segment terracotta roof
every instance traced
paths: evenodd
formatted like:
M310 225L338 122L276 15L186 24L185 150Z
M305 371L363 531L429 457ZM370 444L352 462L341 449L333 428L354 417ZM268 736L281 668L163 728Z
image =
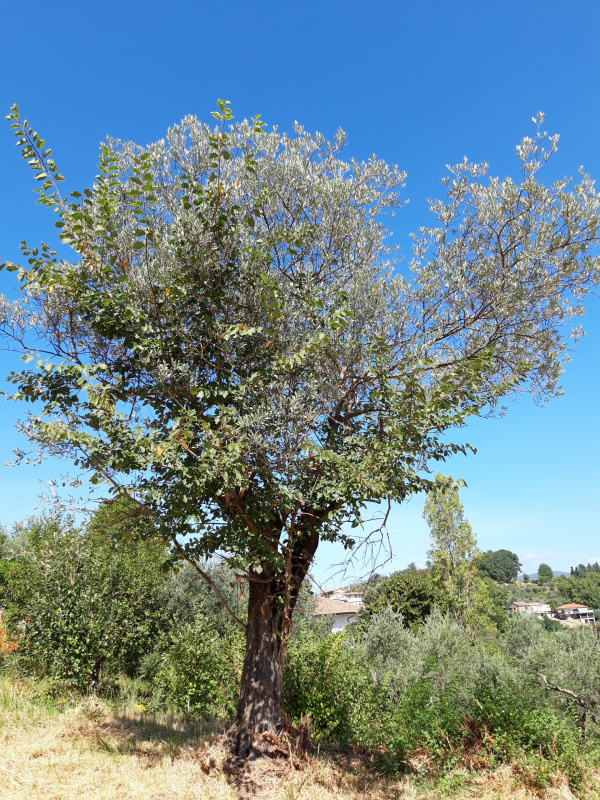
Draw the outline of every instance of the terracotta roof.
M350 603L328 598L320 597L316 599L314 615L351 615L356 614L359 609L357 605Z
M569 604L565 604L557 607L556 610L569 609L582 608L586 608L588 607L580 604L570 603Z

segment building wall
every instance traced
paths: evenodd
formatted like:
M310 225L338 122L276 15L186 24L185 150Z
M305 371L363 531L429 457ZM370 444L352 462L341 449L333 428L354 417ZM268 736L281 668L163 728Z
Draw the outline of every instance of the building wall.
M336 615L332 628L332 632L338 632L342 630L346 625L354 619L355 614L349 614L347 615Z

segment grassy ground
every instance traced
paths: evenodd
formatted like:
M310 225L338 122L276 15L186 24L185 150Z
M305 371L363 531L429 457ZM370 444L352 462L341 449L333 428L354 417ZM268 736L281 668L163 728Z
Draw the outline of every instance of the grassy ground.
M140 707L119 712L92 698L84 701L50 701L35 695L35 689L0 678L0 800L74 800L78 798L101 800L228 800L251 795L268 800L355 800L435 800L442 798L498 800L504 798L526 799L540 797L568 800L573 796L560 776L554 776L543 792L528 786L527 776L518 768L505 766L495 771L472 773L458 767L442 775L427 774L427 755L413 754L412 774L390 781L357 755L314 754L303 769L297 769L285 760L260 759L249 766L228 763L215 728L167 716L149 718ZM590 784L585 794L591 798L599 796Z

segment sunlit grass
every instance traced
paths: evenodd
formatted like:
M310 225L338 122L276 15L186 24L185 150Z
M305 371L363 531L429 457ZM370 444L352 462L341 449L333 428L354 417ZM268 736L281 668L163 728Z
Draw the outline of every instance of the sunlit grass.
M0 714L12 713L11 714L23 712L28 706L24 699L23 694L16 683L6 678L0 676Z
M0 678L0 800L68 800L93 797L98 800L229 800L250 794L268 800L424 800L480 798L490 800L501 797L529 800L539 796L567 800L574 797L558 775L542 795L523 783L518 772L505 765L501 769L472 773L458 767L443 776L425 776L416 762L412 774L389 780L353 752L313 756L303 770L296 769L286 760L261 759L227 774L226 755L213 723L205 723L170 714L150 715L139 705L112 707L94 698L63 702L45 699L41 687Z

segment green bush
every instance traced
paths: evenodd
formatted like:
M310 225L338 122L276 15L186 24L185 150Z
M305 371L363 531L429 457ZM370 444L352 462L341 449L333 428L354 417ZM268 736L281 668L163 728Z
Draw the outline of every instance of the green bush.
M402 615L403 624L407 627L415 629L430 615L435 607L444 607L446 600L444 594L433 580L431 572L419 572L414 569L394 573L388 577L380 579L374 586L367 588L364 599L365 607L360 615L362 620L367 615L377 614L388 608Z
M296 633L288 648L287 663L284 673L284 687L285 709L292 720L299 721L302 715L310 714L312 718L312 728L315 741L328 740L341 742L351 741L353 737L351 724L352 709L360 678L357 664L353 660L344 633L330 634L323 638L311 633L306 625L302 624L297 627Z
M213 624L207 618L197 617L194 622L183 625L175 634L163 653L162 660L154 681L155 688L164 693L165 701L177 710L189 712L201 718L230 718L235 714L243 659L243 636L237 631L232 631L226 636L220 636Z
M71 520L51 516L29 520L19 527L14 543L15 554L4 571L7 597L6 623L10 634L18 637L19 647L7 658L22 676L49 677L79 691L89 691L95 665L101 665L105 673L114 676L120 672L133 676L141 659L164 633L168 625L164 612L167 595L167 577L163 568L166 558L165 546L148 542L118 542L75 526Z
M378 750L389 768L400 768L408 750L423 747L441 763L450 763L462 753L478 752L491 766L508 760L517 765L528 783L541 789L557 769L565 773L573 789L583 786L586 762L591 765L600 744L596 729L588 718L585 741L580 708L564 695L546 690L539 673L548 675L548 679L583 696L593 707L600 685L600 645L592 631L585 629L549 633L537 619L510 617L505 637L478 642L450 619L435 611L423 625L411 632L404 625L401 617L388 608L357 632L350 654L357 665L351 730L354 742Z

